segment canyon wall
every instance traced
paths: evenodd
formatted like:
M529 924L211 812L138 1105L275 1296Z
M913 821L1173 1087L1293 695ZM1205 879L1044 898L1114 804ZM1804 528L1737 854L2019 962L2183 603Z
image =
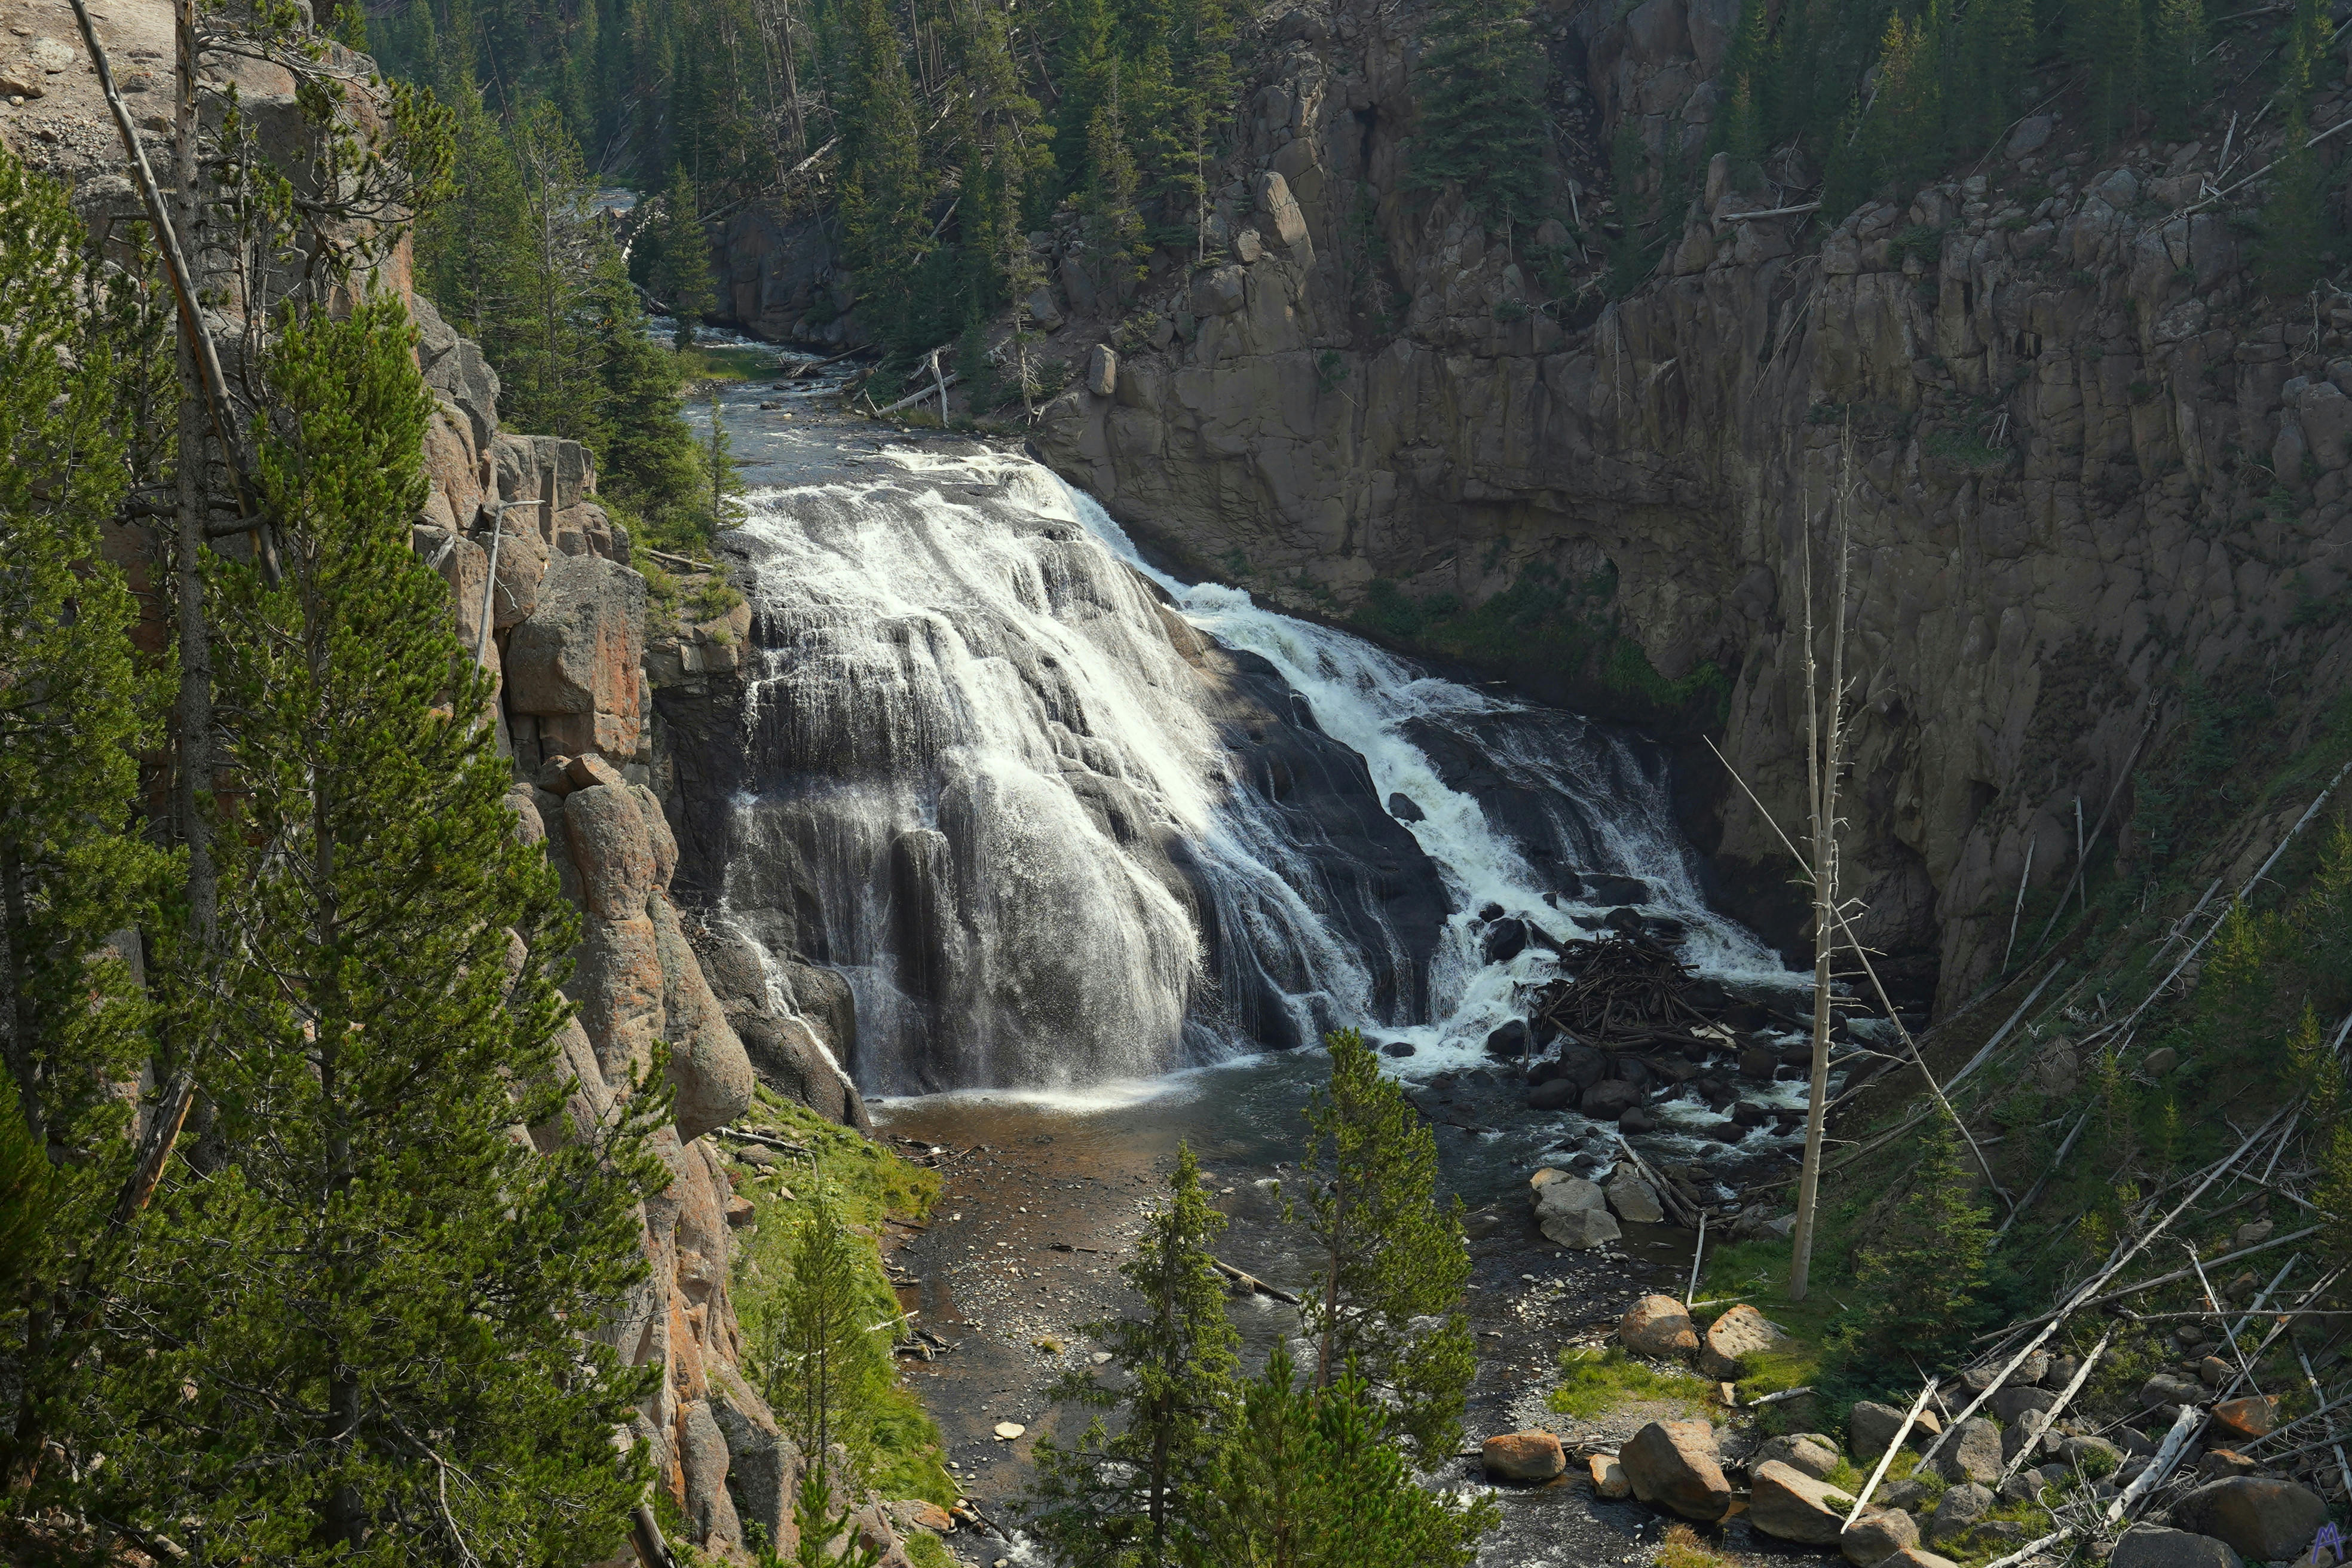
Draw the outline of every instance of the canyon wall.
M1708 737L1792 834L1804 818L1802 634L1809 558L1816 620L1829 622L1838 516L1851 531L1852 776L1846 793L1845 890L1868 901L1859 926L1913 988L1961 996L1997 965L2030 845L2035 887L2072 872L2075 804L2096 819L2143 748L2160 744L2193 689L2341 683L2347 640L2328 606L2344 587L2352 306L2265 302L2253 289L2241 213L2197 199L2221 148L2132 142L2101 154L2059 113L2026 119L1972 170L1816 228L1799 169L1743 194L1716 159L1649 281L1613 301L1601 285L1601 229L1626 216L1588 153L1629 128L1649 147L1703 148L1732 11L1727 0L1668 0L1538 12L1582 247L1560 223L1510 237L1482 228L1454 193L1410 189L1416 14L1346 0L1276 13L1211 226L1227 252L1213 267L1161 266L1124 319L1074 313L1066 332L1108 340L1095 374L1048 409L1038 447L1150 546L1192 573L1240 583L1273 603L1477 664L1547 698L1639 720L1680 736L1694 832L1719 856L1729 901L1783 941L1801 938L1799 898L1773 829L1696 740ZM2345 110L2332 86L2312 114L2323 129ZM2239 174L2273 155L2239 136Z

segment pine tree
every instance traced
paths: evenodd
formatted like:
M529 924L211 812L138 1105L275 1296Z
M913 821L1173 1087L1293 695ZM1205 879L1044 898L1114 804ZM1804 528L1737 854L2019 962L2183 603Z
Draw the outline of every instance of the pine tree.
M912 294L915 275L929 248L930 187L925 174L914 93L906 70L903 45L884 0L845 0L842 12L844 58L835 101L856 107L841 120L840 210L845 253L862 295L877 302L878 319L885 320Z
M961 314L968 326L1013 297L1013 273L1029 250L1024 215L1030 191L1054 169L1049 131L1012 57L1004 15L985 0L974 0L953 12L950 47L954 64L952 141L961 158L961 191L958 215Z
M1458 181L1469 208L1507 235L1541 221L1548 201L1545 174L1549 141L1541 103L1545 61L1532 37L1529 0L1444 0L1435 14L1417 73L1415 96L1418 119L1410 156L1411 182L1419 188L1433 188Z
M2169 139L2186 139L2190 133L2190 114L2203 97L2203 59L2207 43L2204 10L2200 0L2157 0L2147 71L2148 100L2156 116L2158 134Z
M2319 276L2327 227L2322 184L2324 171L2309 142L2309 105L2315 66L2324 54L2328 35L2325 10L2313 0L2300 0L2282 61L2278 96L2285 110L2281 153L2271 174L2270 195L2263 210L2257 254L2257 278L2265 291L2276 297L2296 296L2308 290Z
M692 436L679 406L681 373L677 357L660 349L646 333L645 316L614 254L604 249L591 278L596 320L594 347L602 424L584 434L598 460L600 500L635 522L646 543L698 555L708 550L708 535L699 501L704 477Z
M1129 143L1122 102L1119 63L1113 58L1107 94L1088 121L1086 143L1087 182L1081 199L1081 214L1096 285L1105 290L1122 291L1143 275L1143 258L1148 253L1147 231L1137 205L1138 174Z
M588 297L597 256L607 240L593 218L594 188L580 149L555 103L541 100L524 110L507 129L521 205L512 256L521 295L482 344L501 374L500 415L516 428L584 439L600 419L593 341L595 317Z
M1872 110L1883 168L1906 191L1931 175L1941 161L1943 101L1939 61L1942 36L1936 6L1911 23L1898 14L1889 19L1882 50L1876 107ZM1864 137L1872 135L1872 128L1865 125Z
M853 1544L839 1560L829 1550L850 1527L847 1507L834 1509L835 1480L855 1481L834 1474L837 1454L847 1454L853 1468L869 1440L861 1422L877 1390L891 1379L887 1352L873 1326L878 1304L869 1299L859 1265L858 1242L845 1226L819 1173L791 1253L791 1277L762 1331L762 1347L756 1364L770 1402L811 1465L800 1480L794 1505L799 1541L797 1568L871 1568L876 1559Z
M713 535L740 521L742 509L735 499L742 489L731 454L731 442L725 426L719 395L715 382L709 389L708 413L709 431L702 458L708 506L708 528Z
M1193 1529L1184 1542L1185 1568L1465 1568L1476 1560L1478 1539L1500 1521L1495 1501L1423 1489L1386 1434L1386 1414L1361 1379L1347 1375L1327 1387L1298 1386L1287 1349L1277 1345L1262 1375L1248 1384L1241 1408L1201 1486Z
M1956 95L1964 110L1964 130L1971 142L1980 144L2003 132L2020 103L2035 50L2035 21L2033 0L1975 0L1962 15L1962 75Z
M2087 0L2082 17L2077 57L2088 68L2090 77L2089 100L2094 130L2103 143L2111 143L2124 134L2139 108L2145 72L2145 37L2141 0Z
M1381 1075L1377 1055L1354 1029L1326 1036L1333 1072L1328 1088L1316 1091L1307 1109L1310 1134L1300 1166L1307 1184L1305 1220L1320 1274L1301 1316L1317 1350L1316 1385L1328 1389L1352 1371L1394 1399L1391 1422L1425 1465L1457 1448L1475 1352L1462 1305L1471 1269L1457 1197L1442 1206L1436 1197L1437 1158L1433 1135L1395 1082ZM1415 1329L1413 1319L1440 1318L1435 1329Z
M1223 1284L1211 1261L1210 1248L1226 1223L1211 1203L1188 1145L1180 1144L1168 1205L1148 1220L1135 1256L1120 1273L1140 1300L1144 1315L1088 1327L1125 1381L1116 1391L1075 1373L1055 1385L1055 1399L1126 1414L1116 1436L1097 1418L1071 1447L1042 1439L1035 1448L1036 1480L1026 1504L1032 1530L1062 1563L1086 1568L1166 1568L1202 1498L1202 1472L1214 1447L1216 1428L1233 1403L1238 1335L1226 1314Z
M126 1109L115 1086L136 1079L151 1051L142 1003L108 939L134 921L159 888L160 862L138 835L139 752L153 743L152 705L131 659L137 608L119 570L102 558L100 531L125 489L128 416L116 393L124 370L100 310L113 289L96 269L63 190L0 146L0 1051L12 1087L0 1104L0 1268L22 1290L3 1305L16 1406L0 1411L0 1473L13 1485L38 1458L81 1343L64 1325L71 1261L87 1261L105 1208L126 1173Z
M693 344L695 329L717 301L709 248L700 219L698 187L683 163L677 165L663 197L661 223L652 239L648 283L654 294L670 307L676 324L676 346L682 350Z
M452 110L457 182L466 196L423 215L416 226L415 247L416 288L437 305L452 327L480 343L495 363L504 359L507 342L523 329L519 316L530 291L525 219L530 209L522 186L520 168L500 126L487 109L470 71L440 90Z
M1958 1137L1948 1119L1938 1117L1917 1141L1911 1191L1893 1215L1857 1253L1853 1280L1862 1301L1843 1331L1848 1350L1896 1366L1958 1351L1966 1345L1987 1290L1991 1230L1986 1211L1975 1203L1970 1167L1964 1163Z
M789 1433L808 1455L824 1455L838 1442L855 1453L864 1440L856 1417L890 1374L886 1350L872 1326L877 1304L867 1299L855 1239L819 1183L791 1253L792 1277L769 1323L761 1364L768 1394Z
M1117 56L1113 41L1113 17L1108 0L1054 0L1054 13L1059 34L1052 79L1059 89L1053 113L1054 143L1057 150L1057 179L1037 190L1032 211L1032 221L1042 224L1063 198L1081 196L1089 182L1093 157L1091 141L1096 114L1108 98Z
M81 1507L183 1544L200 1562L585 1561L609 1554L648 1476L643 1457L615 1453L611 1436L648 1392L647 1376L582 1328L610 1320L646 1276L639 1204L665 1178L644 1145L667 1099L649 1074L620 1119L539 1154L513 1129L558 1121L566 1100L555 1039L566 1009L553 963L575 929L541 849L519 838L487 710L492 686L456 634L445 584L409 547L409 528L426 490L418 456L429 410L403 307L378 298L338 322L320 313L284 320L264 363L272 410L260 432L257 483L278 531L282 583L232 563L212 568L227 788L218 808L224 929L236 932L219 977L228 1050L209 1059L205 1156L169 1173L107 1313L83 1418L107 1464L82 1474Z

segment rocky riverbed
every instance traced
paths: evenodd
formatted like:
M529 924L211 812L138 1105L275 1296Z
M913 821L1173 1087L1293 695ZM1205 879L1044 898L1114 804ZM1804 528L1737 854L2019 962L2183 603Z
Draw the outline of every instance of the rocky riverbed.
M1117 1274L1149 1208L1159 1201L1180 1140L1190 1143L1231 1224L1219 1258L1274 1286L1297 1288L1311 1273L1297 1231L1282 1223L1279 1184L1295 1174L1306 1096L1325 1071L1319 1052L1248 1060L1087 1099L960 1094L875 1103L878 1131L940 1149L946 1190L927 1230L898 1238L891 1258L917 1322L954 1347L933 1361L901 1364L944 1432L952 1467L982 1515L1012 1530L1038 1436L1074 1436L1087 1415L1048 1404L1046 1387L1099 1353L1084 1325L1121 1312L1129 1300ZM1628 1305L1653 1289L1680 1295L1691 1262L1692 1233L1670 1226L1627 1225L1622 1242L1586 1251L1555 1247L1537 1228L1527 1179L1558 1146L1557 1129L1516 1110L1518 1089L1457 1084L1454 1099L1496 1125L1486 1133L1438 1126L1444 1178L1468 1205L1475 1271L1468 1306L1481 1352L1466 1427L1471 1445L1488 1434L1538 1427L1556 1431L1571 1453L1616 1447L1669 1407L1633 1404L1591 1421L1555 1414L1545 1406L1562 1350L1606 1343ZM1497 1566L1645 1562L1667 1519L1641 1503L1597 1499L1580 1464L1549 1486L1503 1489L1504 1525L1487 1539L1480 1562ZM1251 1365L1297 1326L1296 1309L1253 1293L1233 1302ZM968 1563L1025 1562L1020 1545L969 1527L951 1542ZM1437 1479L1444 1485L1486 1486L1480 1461L1466 1458ZM1741 1552L1759 1546L1738 1522L1725 1529L1725 1547ZM1024 1430L1009 1442L994 1434L1008 1420ZM1423 1088L1415 1098L1433 1110L1437 1094Z

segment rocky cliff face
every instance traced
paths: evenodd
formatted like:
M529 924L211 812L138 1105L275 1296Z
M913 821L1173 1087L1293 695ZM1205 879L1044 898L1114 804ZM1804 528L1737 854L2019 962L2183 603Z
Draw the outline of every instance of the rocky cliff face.
M1852 529L1853 779L1848 790L1847 888L1869 901L1861 930L1916 984L1964 994L1995 964L2028 853L2036 887L2072 872L2075 800L2095 819L2153 725L2158 745L2190 687L2342 679L2347 639L2324 608L2344 585L2352 310L2263 302L2227 204L2199 203L2221 147L2135 144L2097 156L2060 116L2029 120L1976 171L1814 229L1801 186L1740 193L1718 159L1652 281L1612 303L1557 226L1545 234L1574 276L1550 299L1534 278L1537 246L1483 230L1453 196L1407 191L1415 16L1348 0L1279 14L1218 209L1229 257L1209 269L1162 268L1112 341L1126 352L1049 410L1039 446L1143 540L1199 573L1235 580L1287 606L1480 662L1548 696L1708 733L1785 825L1803 819L1802 589L1810 552L1818 619L1827 620L1837 497ZM1570 155L1630 127L1651 147L1701 145L1730 17L1722 0L1648 0L1633 9L1573 4L1543 14ZM1751 919L1796 935L1774 831L1710 761L1689 766L1696 827ZM1598 174L1570 163L1583 221L1609 220ZM2240 139L2237 175L2273 155ZM2323 129L2346 110L2331 91L2312 116Z
M711 624L648 615L648 589L627 533L596 504L593 463L577 442L499 432L496 374L419 297L420 364L439 405L425 453L433 489L415 532L415 547L448 582L460 633L500 681L498 718L519 779L511 798L524 837L544 844L584 925L567 992L580 1009L563 1038L563 1064L580 1083L567 1125L532 1130L543 1148L605 1118L665 1045L677 1119L656 1141L671 1184L645 1206L649 1279L606 1332L635 1364L663 1367L661 1392L637 1418L662 1479L706 1548L740 1548L752 1523L791 1549L791 1501L802 1458L743 1372L746 1347L730 1295L730 1227L748 1212L704 1134L731 1123L750 1106L759 1075L835 1119L864 1124L864 1105L797 1018L774 1019L762 975L735 961L741 940L670 896L680 853L665 803L649 784L675 780L654 701L665 682L708 701L714 675L725 689L745 626L740 605ZM896 1554L897 1540L877 1512L874 1538Z

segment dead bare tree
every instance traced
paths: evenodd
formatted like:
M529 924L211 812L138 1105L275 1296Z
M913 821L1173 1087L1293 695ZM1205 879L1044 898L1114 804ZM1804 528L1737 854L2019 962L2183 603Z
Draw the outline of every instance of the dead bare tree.
M1811 876L1814 920L1814 1007L1805 1146L1799 1184L1789 1288L1791 1300L1803 1300L1808 1289L1826 1117L1831 1033L1833 1022L1832 959L1837 945L1833 933L1841 920L1838 892L1837 794L1843 758L1844 655L1852 502L1854 486L1851 429L1841 442L1839 479L1832 503L1836 553L1828 693L1820 691L1815 645L1811 508L1801 519L1803 670L1806 687L1808 787L1811 816Z

